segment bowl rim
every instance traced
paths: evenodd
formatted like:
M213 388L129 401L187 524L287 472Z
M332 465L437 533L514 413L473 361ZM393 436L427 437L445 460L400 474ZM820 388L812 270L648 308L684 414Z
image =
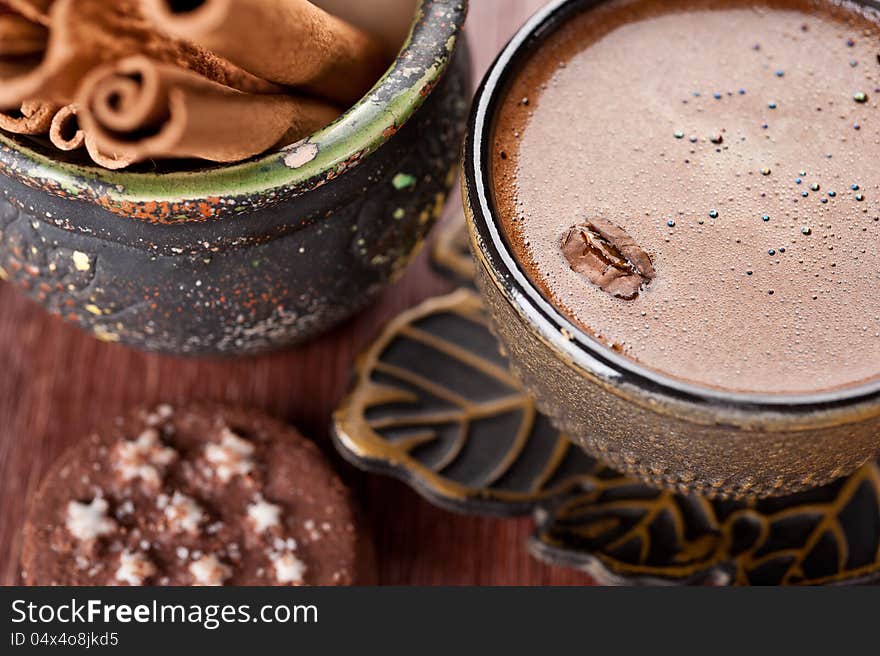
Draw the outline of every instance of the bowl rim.
M547 344L563 358L591 375L614 385L714 410L723 409L725 415L742 414L802 415L866 406L871 408L869 415L880 408L880 378L839 388L807 393L765 394L716 388L679 379L650 368L619 354L575 325L534 285L512 251L500 226L491 183L489 150L496 111L504 97L507 85L529 53L571 15L584 11L609 0L552 0L532 16L515 34L493 62L477 90L469 119L463 154L463 181L466 211L479 262L487 269L494 283L524 322ZM856 0L861 5L877 7L871 0Z
M283 196L296 195L315 187L355 166L389 140L421 106L448 67L461 33L468 7L468 0L418 0L409 33L392 64L369 92L332 123L298 142L239 163L211 165L201 169L160 172L111 171L98 166L68 163L29 147L11 135L0 132L0 173L30 186L61 196L92 202L118 214L130 216L137 205L166 206L184 218L205 219L204 201L222 206L218 199L247 196L250 204L271 205Z

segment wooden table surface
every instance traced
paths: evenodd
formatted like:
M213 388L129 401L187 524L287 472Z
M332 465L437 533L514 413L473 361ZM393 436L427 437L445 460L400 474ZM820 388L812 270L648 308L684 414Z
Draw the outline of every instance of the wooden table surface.
M374 537L381 584L583 584L589 580L577 572L545 566L530 557L523 544L532 527L531 520L494 520L457 516L435 508L397 481L363 474L342 463L328 440L329 415L347 387L353 360L392 316L428 297L448 291L449 285L430 272L425 250L412 265L407 274L370 309L329 334L303 347L267 356L228 361L193 360L146 354L118 345L103 343L49 316L6 283L0 283L0 585L18 583L23 512L47 468L63 449L99 424L140 402L211 400L248 404L292 423L323 446L355 493L364 512L367 535ZM468 29L477 80L503 43L544 0L472 0ZM450 199L447 215L457 211L461 201L456 193Z

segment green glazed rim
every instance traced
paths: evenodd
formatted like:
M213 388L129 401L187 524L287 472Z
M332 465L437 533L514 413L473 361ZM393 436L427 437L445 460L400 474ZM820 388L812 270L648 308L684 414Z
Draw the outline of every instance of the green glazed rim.
M30 147L7 134L0 133L0 174L58 196L91 202L117 214L166 223L213 218L271 205L314 188L342 174L387 142L420 107L444 73L455 49L467 12L467 0L420 0L411 30L395 61L367 95L334 122L300 142L243 162L196 170L172 171L163 173L111 171L100 167L63 162ZM247 203L228 202L246 197Z

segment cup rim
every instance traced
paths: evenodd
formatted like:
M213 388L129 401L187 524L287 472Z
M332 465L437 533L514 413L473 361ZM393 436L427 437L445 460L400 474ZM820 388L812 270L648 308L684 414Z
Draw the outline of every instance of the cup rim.
M567 18L608 0L552 0L532 16L515 34L494 61L477 90L469 119L463 158L463 182L466 194L466 214L477 237L471 241L493 280L526 324L565 359L594 376L617 386L627 386L647 393L710 408L722 408L733 412L782 414L786 415L812 413L880 403L880 378L844 387L808 393L765 394L716 388L679 379L650 368L615 352L574 324L533 283L510 248L498 219L499 213L495 204L489 165L494 120L508 83L517 72L519 63Z
M298 142L239 163L214 165L198 170L169 171L164 173L112 171L97 166L68 163L32 148L13 136L0 132L0 173L30 186L61 196L91 202L123 216L141 218L135 208L148 204L168 207L182 219L205 220L205 202L212 204L210 216L236 213L218 200L246 196L250 203L265 207L281 199L304 192L344 173L388 141L422 105L446 70L461 34L468 7L468 0L418 0L408 36L387 71L363 97L332 123Z

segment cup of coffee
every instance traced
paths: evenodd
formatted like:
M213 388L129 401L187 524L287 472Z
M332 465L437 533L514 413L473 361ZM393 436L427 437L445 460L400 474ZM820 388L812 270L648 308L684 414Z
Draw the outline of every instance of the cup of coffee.
M487 73L474 102L464 154L465 206L481 291L513 369L554 422L589 453L652 484L715 496L770 496L796 493L849 473L880 451L880 124L879 14L875 2L839 3L822 0L556 0L545 7L516 34Z

